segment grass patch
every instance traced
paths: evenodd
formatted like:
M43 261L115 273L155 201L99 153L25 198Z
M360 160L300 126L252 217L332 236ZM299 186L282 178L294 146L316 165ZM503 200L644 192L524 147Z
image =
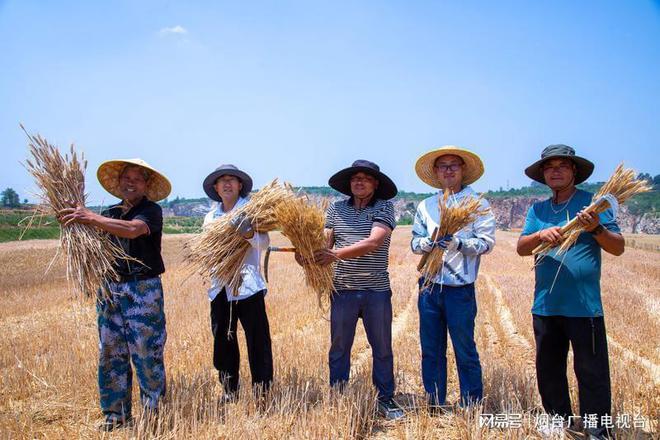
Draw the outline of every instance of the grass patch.
M19 239L27 223L26 218L30 217L34 212L30 210L8 210L2 209L0 212L0 242L14 241ZM23 236L23 240L36 239L55 239L59 238L60 230L59 226L54 217L48 216L34 218L34 222L29 230L27 230Z

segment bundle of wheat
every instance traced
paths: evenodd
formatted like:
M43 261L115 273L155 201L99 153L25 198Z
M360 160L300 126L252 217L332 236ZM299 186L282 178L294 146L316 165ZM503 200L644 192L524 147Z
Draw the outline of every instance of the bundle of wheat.
M600 189L594 196L590 205L584 209L585 212L599 214L611 207L608 197L613 196L618 204L623 204L631 197L637 194L649 191L651 188L645 180L637 180L634 170L624 168L623 164L619 164L610 178ZM580 234L584 232L584 228L580 223L576 217L569 221L566 225L562 227L560 232L563 239L556 252L557 256L565 253L577 240ZM533 250L533 255L546 255L557 246L550 243L542 243Z
M319 306L322 310L329 304L333 289L333 265L327 265L323 266L312 263L314 251L327 247L324 233L325 221L325 211L327 207L327 200L322 200L316 203L305 196L299 196L291 201L278 205L275 211L275 215L283 233L291 242L304 261L310 262L303 266L306 284L314 290L317 296Z
M431 238L435 240L449 234L453 235L474 221L479 217L487 213L489 209L482 206L482 197L466 197L459 200L455 199L453 194L449 191L444 191L444 196L439 198L440 223L438 227L433 233ZM427 287L442 269L444 254L444 250L439 247L435 247L428 253L423 255L418 265L418 269L424 278L424 283L423 288Z
M26 161L26 168L35 179L41 191L42 205L37 208L35 215L52 214L57 215L63 209L75 206L85 206L86 200L84 176L87 164L83 154L79 155L71 144L70 153L62 156L58 149L50 144L39 135L32 136L21 126L28 138L28 147L33 159ZM93 297L100 287L103 298L111 294L105 287L107 281L116 281L119 277L113 266L115 259L120 258L133 259L125 254L122 248L115 244L108 234L92 226L76 223L61 227L59 248L64 250L67 261L67 279L74 284L78 292L88 297Z
M238 216L244 216L250 220L256 232L267 232L276 229L278 225L275 210L280 204L294 200L294 195L290 189L279 184L275 179L252 196L246 204L221 217L206 228L186 244L186 260L191 264L197 267L201 274L208 274L223 285L229 286L232 291L237 294L242 281L240 270L251 245L239 235L231 221Z

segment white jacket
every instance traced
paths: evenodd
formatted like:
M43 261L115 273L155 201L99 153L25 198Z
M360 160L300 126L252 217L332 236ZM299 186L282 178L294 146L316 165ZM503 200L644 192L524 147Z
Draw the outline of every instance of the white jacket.
M460 250L446 251L444 255L443 270L432 282L452 286L459 286L474 283L477 277L480 261L480 255L491 252L495 244L495 219L491 212L479 217L477 220L455 234L461 242ZM439 197L443 196L442 190L437 194L427 198L418 204L413 225L411 247L414 254L422 254L431 250L431 235L440 222L440 216L438 206ZM467 186L448 199L449 206L466 197L479 197L471 187ZM489 208L488 202L483 199L482 208Z
M247 254L241 269L242 282L236 296L229 286L221 285L217 279L211 279L211 287L208 291L208 295L211 302L225 287L228 301L233 301L245 299L262 290L266 289L266 284L261 274L261 252L267 249L269 245L269 237L267 233L255 233L253 237L247 240L251 246ZM223 210L221 201L206 214L202 227L206 227L213 221L226 214ZM249 199L240 197L232 209L233 210L246 204Z

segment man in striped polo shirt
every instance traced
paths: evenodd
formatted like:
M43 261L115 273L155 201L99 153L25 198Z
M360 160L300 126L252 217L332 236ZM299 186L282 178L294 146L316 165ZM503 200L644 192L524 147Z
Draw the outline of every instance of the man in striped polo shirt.
M329 353L330 385L340 387L348 381L350 370L350 354L355 334L358 318L362 318L367 337L372 350L373 359L372 380L378 391L379 409L389 419L403 417L403 411L392 399L394 391L393 358L391 338L392 310L388 263L390 236L396 225L393 204L389 200L397 194L396 185L372 162L358 159L349 167L338 172L329 179L329 186L350 197L333 203L327 211L325 223L328 247L315 253L315 263L320 264L336 263L334 273L334 286L336 291L331 302L331 345Z
M482 370L474 338L474 330L477 308L474 283L477 277L481 255L491 252L495 244L495 217L490 213L484 214L454 235L432 238L433 233L441 222L438 202L446 190L451 192L448 204L452 205L465 198L478 196L469 185L477 180L484 172L483 163L477 155L467 150L452 146L445 146L420 156L416 164L416 173L426 184L439 189L438 193L420 202L414 220L411 243L412 251L417 254L429 253L436 246L445 250L442 270L419 295L418 306L420 317L420 337L422 353L422 379L433 412L445 405L447 381L447 331L451 338L455 354L460 388L460 405L466 405L477 402L483 398ZM482 208L489 208L488 201L482 200ZM420 281L420 287L425 286L423 277Z

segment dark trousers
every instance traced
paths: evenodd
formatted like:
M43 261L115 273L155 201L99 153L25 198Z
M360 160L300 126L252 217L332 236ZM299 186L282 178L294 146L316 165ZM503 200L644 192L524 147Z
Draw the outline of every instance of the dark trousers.
M358 319L362 318L367 338L372 350L373 361L372 372L372 380L378 391L379 399L388 399L392 397L394 392L393 358L392 345L392 314L391 291L341 290L333 295L331 302L331 347L329 353L330 386L341 385L348 381L350 372L350 356L355 334Z
M249 363L252 379L252 384L261 386L263 390L268 389L273 377L273 364L270 334L264 299L265 291L261 291L243 300L228 302L224 288L211 303L211 323L214 340L213 361L226 392L233 393L238 391L240 358L238 341L236 333L238 320L240 320L246 339Z
M474 284L459 286L450 286L433 283L419 294L418 303L420 318L420 337L422 353L422 377L425 390L431 403L435 405L444 405L446 399L447 377L447 332L451 338L455 354L460 388L461 406L476 402L483 398L482 370L474 336L475 321L477 309Z
M538 385L544 409L547 413L560 415L566 419L573 415L569 393L567 374L567 358L570 343L574 356L574 369L578 384L580 415L596 414L600 422L602 416L611 414L611 396L609 366L606 332L603 317L589 318L533 315L533 325L536 343L536 364Z

